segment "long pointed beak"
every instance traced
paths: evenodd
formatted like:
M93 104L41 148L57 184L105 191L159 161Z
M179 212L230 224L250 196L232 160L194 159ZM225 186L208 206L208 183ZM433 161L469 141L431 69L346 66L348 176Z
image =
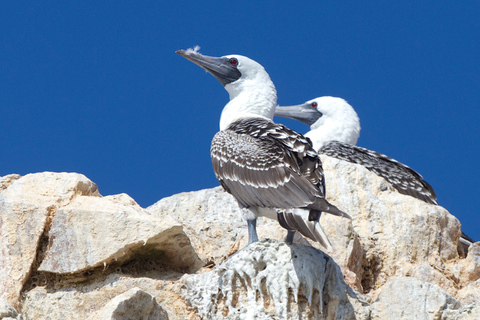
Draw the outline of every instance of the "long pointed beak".
M309 104L305 103L305 104L290 106L277 106L275 112L275 116L286 117L284 118L289 118L300 121L310 126L316 122L323 114Z
M214 76L224 86L237 80L241 77L241 73L235 66L231 65L228 58L224 57L212 57L203 55L195 51L191 50L179 50L175 52L180 55L201 67Z

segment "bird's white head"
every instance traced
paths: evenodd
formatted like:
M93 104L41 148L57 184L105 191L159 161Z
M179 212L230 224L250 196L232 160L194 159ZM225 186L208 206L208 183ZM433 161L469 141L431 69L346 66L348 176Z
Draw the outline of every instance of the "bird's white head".
M278 106L274 115L295 119L307 124L312 129L305 135L312 140L314 147L317 151L323 147L329 141L335 140L355 145L358 139L360 132L360 121L358 116L352 106L343 99L335 97L325 96L310 100L300 105L284 107Z
M260 64L249 58L241 55L230 55L219 57L212 57L203 55L194 50L179 50L177 53L198 65L217 78L217 79L225 88L229 94L230 100L223 109L220 121L220 130L224 130L233 122L241 118L250 117L259 117L271 119L272 121L277 101L276 89L268 74Z

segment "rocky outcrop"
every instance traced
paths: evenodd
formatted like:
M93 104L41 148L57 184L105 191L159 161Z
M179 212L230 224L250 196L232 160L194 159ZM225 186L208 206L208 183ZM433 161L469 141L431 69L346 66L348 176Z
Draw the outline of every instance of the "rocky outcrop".
M18 314L16 310L4 300L0 300L0 319L8 320L9 319L13 319L17 318Z
M351 215L353 227L360 240L365 255L363 265L362 284L364 292L379 289L392 275L412 275L420 273L417 266L442 266L446 263L458 259L457 245L460 234L460 222L443 207L428 204L418 199L400 194L384 179L370 172L362 166L327 157L322 157L326 174L326 182L328 199L337 206ZM456 285L454 281L448 284L447 290L454 294ZM330 218L328 224L333 223Z
M136 202L125 194L101 197L95 184L80 174L46 172L23 177L7 176L2 179L0 195L0 260L2 268L0 287L0 297L14 307L23 309L21 313L28 319L41 319L47 317L51 319L85 319L90 312L98 310L112 298L124 292L107 290L101 297L97 294L93 295L90 304L88 294L75 289L91 290L92 281L97 284L107 280L106 275L124 271L132 276L169 269L168 275L162 274L156 286L166 285L162 278L178 278L175 272L193 272L203 266L181 225L169 217L158 218L139 206ZM124 291L141 285L122 287ZM52 298L55 303L46 303ZM24 297L19 296L23 290ZM63 301L66 308L61 307Z
M185 233L189 236L193 246L203 260L208 264L218 264L237 251L247 245L248 239L248 233L241 212L235 199L220 187L193 192L183 193L160 200L146 210L161 218L171 216L184 226ZM342 269L348 284L356 288L360 288L360 281L356 274L361 274L361 262L363 254L358 237L354 230L351 221L346 218L328 217L321 217L328 222L322 224L323 228L327 231L334 248L334 252L328 252ZM286 232L276 221L268 219L260 219L257 223L257 231L260 238L284 239ZM310 243L297 233L294 239L295 243L307 245L312 245L318 249L326 250L316 242ZM329 218L333 220L332 224L328 223Z
M52 173L31 174L21 178L17 175L10 175L3 178L0 183L1 188L0 195L0 261L2 272L0 272L0 299L6 300L11 304L17 304L23 286L28 279L37 255L41 237L48 228L57 210L66 205L75 198L81 195L90 196L99 196L97 186L83 175L62 173Z
M138 288L134 288L124 293L119 295L107 303L104 308L90 316L89 319L94 320L94 319L115 320L142 319L149 320L168 320L168 315L155 300L155 298L146 292Z
M103 197L89 197L81 196L74 199L67 205L57 210L49 232L49 245L44 258L38 269L40 271L62 274L75 273L110 264L113 262L122 263L130 259L134 255L146 254L152 256L157 256L170 266L184 271L194 271L203 265L190 244L181 225L168 216L161 218L154 217L140 206L126 194Z
M0 315L6 319L332 319L479 319L480 310L480 243L473 244L465 258L456 251L461 228L458 220L444 209L397 193L386 181L357 165L324 157L328 200L352 216L352 220L322 214L321 223L335 249L331 253L297 235L292 246L282 242L287 232L275 221L264 219L257 224L261 241L246 248L247 230L235 200L220 187L175 195L163 199L145 210L126 194L102 197L95 184L82 175L71 173L40 173L23 176L10 175L0 179Z
M372 304L371 311L371 320L394 319L440 319L445 310L458 310L461 306L459 302L435 284L422 281L412 277L391 277L384 286L377 300Z
M328 255L312 247L296 244L290 245L274 240L263 240L241 250L210 272L188 277L186 281L186 297L196 308L202 318L231 319L245 318L250 319L270 319L274 315L281 319L291 318L296 319L355 319L354 308L349 300L348 293L348 288L343 280L343 276L339 267Z

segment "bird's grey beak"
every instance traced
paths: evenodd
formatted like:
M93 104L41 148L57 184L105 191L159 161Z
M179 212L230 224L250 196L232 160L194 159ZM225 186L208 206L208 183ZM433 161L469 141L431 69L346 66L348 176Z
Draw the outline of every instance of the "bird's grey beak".
M203 55L195 51L191 50L179 50L175 52L180 55L201 67L214 76L224 86L237 80L241 77L241 74L237 67L231 64L228 58L224 57L212 57Z
M300 121L310 126L316 122L323 114L309 104L305 103L300 105L290 106L277 106L275 112L275 116L286 117L284 118L289 118Z

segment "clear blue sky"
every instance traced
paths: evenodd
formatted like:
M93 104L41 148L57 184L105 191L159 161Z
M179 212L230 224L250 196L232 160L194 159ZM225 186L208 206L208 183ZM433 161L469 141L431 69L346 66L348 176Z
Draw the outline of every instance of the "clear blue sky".
M209 156L210 141L217 130L221 110L228 99L228 94L213 76L176 54L175 50L201 45L201 53L218 56L235 53L249 56L263 65L276 85L280 105L297 104L318 96L329 95L342 97L352 104L360 116L362 129L358 145L384 153L414 168L434 187L440 204L461 220L465 233L480 241L479 187L480 49L480 3L476 1L317 1L211 1L72 1L46 3L10 1L3 2L0 14L0 175L49 171L81 172L98 184L102 195L128 193L144 208L171 194L217 186ZM276 119L301 132L309 130L305 125L284 119Z

